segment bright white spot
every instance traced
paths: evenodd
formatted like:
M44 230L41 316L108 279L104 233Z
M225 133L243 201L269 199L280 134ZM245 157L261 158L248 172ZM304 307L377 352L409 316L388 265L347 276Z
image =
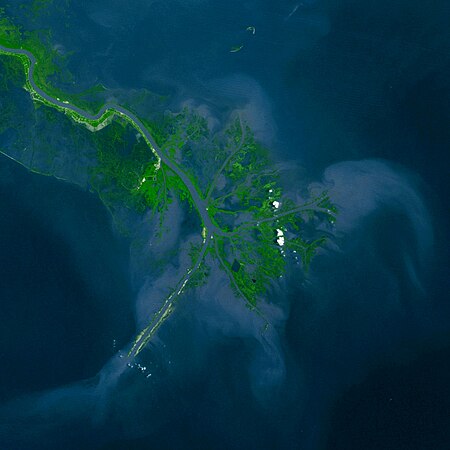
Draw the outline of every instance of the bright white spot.
M283 246L285 242L285 240L283 230L279 229L277 229L277 239L276 241L279 246Z
M273 201L272 204L276 209L278 209L280 205L280 202L276 201Z

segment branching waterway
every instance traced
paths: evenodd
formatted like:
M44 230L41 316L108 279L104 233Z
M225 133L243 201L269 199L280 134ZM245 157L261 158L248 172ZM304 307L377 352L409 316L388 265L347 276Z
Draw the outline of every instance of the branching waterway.
M32 53L24 49L10 49L0 45L0 51L6 54L26 56L30 62L26 75L27 81L33 90L32 94L36 94L50 104L65 111L71 111L81 116L89 123L99 121L109 113L118 114L127 120L146 140L152 152L156 154L159 160L165 163L182 181L188 190L196 209L202 220L204 228L203 232L204 240L204 245L196 263L186 274L175 291L168 297L152 322L139 335L132 349L133 355L137 355L142 349L156 330L170 313L174 301L182 292L184 287L200 265L209 243L208 238L212 239L214 233L219 234L224 233L218 227L213 224L207 212L206 200L202 199L188 176L162 152L147 129L138 117L122 106L110 103L104 105L97 114L92 114L72 104L50 96L37 86L33 76L37 61Z
M332 222L335 212L326 195L321 195L299 206L287 201L284 209L278 210L281 199L281 189L275 186L276 171L263 169L265 163L258 160L258 148L249 129L239 117L229 132L233 146L216 171L204 196L200 191L193 175L181 169L179 164L161 149L145 124L132 112L123 106L112 103L105 103L95 115L63 99L50 96L35 83L34 72L39 63L29 50L0 46L0 54L18 57L24 66L26 79L25 88L30 94L33 100L64 113L93 132L100 131L116 117L121 118L135 129L144 140L156 161L153 168L155 174L162 170L164 181L163 189L167 190L164 166L175 174L184 186L189 197L189 203L197 212L201 220L201 245L191 264L145 328L138 334L128 356L135 356L139 354L157 330L173 311L175 302L204 262L209 248L228 276L236 294L244 299L252 310L264 317L256 304L256 298L264 294L270 280L281 276L284 270L285 249L290 247L294 254L298 252L307 265L320 241L316 239L309 242L298 234L298 224L304 221L302 214L321 214ZM229 224L221 225L218 220L220 213L226 211L224 200L232 195L244 202L244 209L229 210L235 218L243 210L247 219L230 231ZM229 194L215 198L211 195L218 190L218 181L227 169ZM248 234L253 228L255 235ZM281 234L282 239L274 239Z

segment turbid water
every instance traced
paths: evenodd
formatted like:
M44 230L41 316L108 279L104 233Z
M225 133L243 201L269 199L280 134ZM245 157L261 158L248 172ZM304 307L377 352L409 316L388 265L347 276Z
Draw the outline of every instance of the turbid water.
M81 381L68 389L67 383L88 377L93 371L80 371L81 353L68 354L67 367L73 368L49 383L51 370L42 373L40 384L26 386L33 378L20 378L25 362L7 377L21 379L17 393L61 386L39 396L17 400L1 409L0 440L5 448L40 448L166 449L219 448L353 449L368 448L445 450L450 438L447 423L450 396L445 384L449 357L448 246L450 223L446 201L449 188L448 169L450 70L449 2L420 3L406 2L257 1L243 2L184 1L123 3L99 0L72 4L63 22L60 11L50 8L40 19L39 26L52 28L54 40L63 52L73 52L69 64L78 85L88 87L98 81L109 87L132 89L147 88L169 96L175 110L184 100L203 105L218 122L236 107L253 118L253 126L281 159L303 167L302 177L320 180L323 173L341 212L338 223L338 247L318 257L311 269L309 283L301 287L295 274L287 283L286 291L270 293L271 305L289 305L280 321L279 346L262 349L256 342L254 325L243 312L236 312L219 276L211 289L185 302L146 354L145 364L153 370L148 380L133 368L114 391L88 389ZM6 210L12 210L13 194L29 175L6 187ZM150 278L138 298L153 298L159 291ZM5 273L5 279L24 279L21 269ZM57 242L62 246L71 228L65 225ZM229 53L230 47L244 42L241 52ZM45 251L33 252L24 260L45 256ZM106 351L93 364L94 371L101 366ZM249 24L256 26L255 36L245 31ZM277 380L274 390L268 389L267 379ZM54 421L38 421L43 412ZM61 190L60 184L52 184L51 192ZM44 316L39 334L46 330ZM52 208L45 215L53 222ZM11 236L11 224L3 236ZM13 243L5 237L4 248Z

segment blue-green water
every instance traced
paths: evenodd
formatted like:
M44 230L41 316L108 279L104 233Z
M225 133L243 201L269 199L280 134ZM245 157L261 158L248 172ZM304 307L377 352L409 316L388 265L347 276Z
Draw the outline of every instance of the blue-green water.
M107 214L90 195L55 181L28 174L2 159L2 281L2 350L6 368L2 373L2 397L14 400L0 410L0 441L4 448L205 449L449 449L450 438L446 420L450 411L450 394L447 388L449 348L449 218L447 206L450 99L450 7L446 1L433 2L289 1L181 1L151 2L92 1L72 3L61 21L61 12L52 7L41 18L42 27L51 27L54 41L67 51L75 51L68 60L77 85L88 86L98 81L112 88L135 89L146 88L169 97L168 104L175 109L186 101L204 105L219 122L236 108L244 109L259 137L271 147L277 159L298 168L296 182L324 179L341 211L336 230L337 246L315 259L307 286L300 286L294 273L284 291L270 301L287 305L275 346L260 350L252 325L237 313L231 316L219 302L232 303L218 282L205 298L191 298L183 304L145 356L154 378L148 379L133 372L112 388L108 383L75 383L94 375L112 355L112 339L126 341L133 332L134 293L129 288L127 249L112 236ZM15 401L16 395L56 388L48 393ZM229 53L231 46L245 44L240 53ZM155 294L146 285L139 298ZM244 30L250 24L257 28L254 36ZM109 365L102 373L116 373Z

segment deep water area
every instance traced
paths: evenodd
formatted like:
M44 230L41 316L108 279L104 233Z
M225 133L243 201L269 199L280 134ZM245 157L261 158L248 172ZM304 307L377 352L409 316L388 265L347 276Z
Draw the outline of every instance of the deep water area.
M3 400L44 389L48 389L94 376L120 345L127 341L135 330L132 309L133 292L128 273L128 245L113 233L108 213L98 199L75 186L62 183L54 179L30 173L24 168L2 156L1 161L0 201L1 205L0 230L0 307L2 320L0 353L2 362L0 395Z
M240 111L277 162L290 170L284 187L325 188L339 211L328 246L319 252L305 276L293 262L280 284L267 292L262 308L275 324L265 336L251 311L235 297L223 272L212 269L208 284L188 292L139 357L127 366L125 350L187 262L176 256L179 243L199 226L173 203L166 241L158 247L150 220L144 216L133 244L115 231L109 213L96 196L68 183L31 173L1 155L0 164L0 449L205 450L275 449L322 450L448 450L450 446L450 365L450 217L448 207L450 153L450 5L449 1L288 0L180 0L124 2L120 0L56 1L36 18L23 20L31 28L52 29L52 38L73 76L59 86L67 91L103 84L114 98L138 99L142 89L156 94L155 108L177 110L186 105L199 108L213 127L220 128L232 112ZM0 135L0 151L14 140L14 135ZM22 2L13 2L9 9L20 15ZM243 44L242 50L233 54L231 48ZM255 35L245 29L254 25Z

